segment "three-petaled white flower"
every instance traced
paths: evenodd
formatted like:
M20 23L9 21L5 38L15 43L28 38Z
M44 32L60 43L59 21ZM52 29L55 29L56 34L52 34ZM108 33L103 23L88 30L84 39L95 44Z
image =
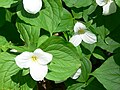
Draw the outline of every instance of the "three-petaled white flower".
M17 65L21 68L29 68L30 70L30 74L33 79L37 81L42 81L47 74L48 70L48 68L47 64L50 62L51 62L53 56L52 55L52 54L45 52L40 49L37 49L33 52L28 52L26 51L17 56L16 56L15 60Z
M76 72L71 78L73 79L77 79L81 74L81 68L79 68Z
M115 2L112 0L96 0L96 2L98 5L103 7L103 15L109 15L116 12L117 8Z
M42 7L42 0L23 0L23 6L25 10L29 13L34 14L38 13Z
M70 38L69 42L71 42L74 46L78 46L82 41L82 40L87 43L92 44L96 42L97 42L97 40L96 35L92 33L89 31L88 32L86 26L82 23L81 22L77 22L74 27L74 32L75 34Z

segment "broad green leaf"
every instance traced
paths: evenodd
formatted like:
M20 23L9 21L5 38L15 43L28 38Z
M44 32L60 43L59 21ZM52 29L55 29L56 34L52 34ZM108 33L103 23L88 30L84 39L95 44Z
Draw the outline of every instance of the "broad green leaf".
M65 9L63 9L63 14L61 18L61 22L60 23L55 31L57 32L68 31L73 29L73 20L72 16L69 11L68 11Z
M33 48L37 46L38 39L40 34L40 28L35 26L33 26L26 24L23 22L19 20L16 22L16 24L17 28L21 36L21 38L25 43L28 47L33 47Z
M82 71L80 76L77 80L77 81L82 82L86 82L88 80L89 76L90 72L91 74L92 66L90 60L89 60L85 57L84 56L81 60L81 69Z
M0 0L0 7L9 8L11 7L11 5L18 2L18 0Z
M19 87L19 85L13 81L11 77L17 73L20 69L16 64L14 58L16 57L13 55L9 54L5 52L4 53L0 53L0 90L7 90L11 89L12 90L20 88Z
M51 37L43 43L40 47L41 49L50 53L53 55L53 59L49 66L49 71L51 71L47 74L46 78L50 80L58 81L62 81L65 80L73 75L81 65L79 58L80 60L80 58L75 47L70 43L59 37L55 36Z
M108 90L119 90L120 86L120 66L117 65L114 60L113 56L109 58L107 59L109 60L105 60L107 61L102 64L104 65L102 65L91 74L96 77L100 83L102 83L104 87Z
M120 7L120 0L115 0L116 4Z
M56 29L59 24L61 20L61 16L63 15L62 12L62 5L61 0L45 0L43 1L44 3L44 9L43 9L38 13L34 15L27 13L23 8L22 4L18 6L18 10L17 14L19 18L25 22L35 26L38 26L48 31L52 34L53 32L57 32L57 29Z
M92 0L63 0L68 7L76 7L77 8L89 6L91 3L92 5Z

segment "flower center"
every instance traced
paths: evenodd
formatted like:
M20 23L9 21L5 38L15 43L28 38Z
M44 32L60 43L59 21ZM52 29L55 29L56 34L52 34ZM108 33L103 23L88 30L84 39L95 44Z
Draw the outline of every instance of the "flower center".
M79 31L78 29L78 34L84 34L85 32L85 30L81 29Z
M33 61L36 61L38 59L37 56L33 56L31 57Z

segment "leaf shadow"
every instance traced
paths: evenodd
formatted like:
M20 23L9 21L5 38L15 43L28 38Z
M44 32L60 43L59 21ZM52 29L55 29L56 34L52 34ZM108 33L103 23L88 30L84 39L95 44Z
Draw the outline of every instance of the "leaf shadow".
M13 81L18 84L20 85L18 86L21 86L25 84L28 84L26 85L30 88L34 88L36 84L36 82L32 79L30 75L28 74L24 76L22 76L22 70L19 71L19 72L11 77L12 81Z

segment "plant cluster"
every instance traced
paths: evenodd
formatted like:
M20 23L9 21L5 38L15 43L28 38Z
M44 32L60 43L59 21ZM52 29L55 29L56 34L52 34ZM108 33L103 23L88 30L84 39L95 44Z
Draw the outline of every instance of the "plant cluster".
M120 35L120 0L0 0L0 90L42 90L43 87L46 90L58 90L50 86L52 84L47 85L47 81L55 84L53 85L62 84L64 89L60 88L58 89L60 90L119 90L120 88Z

